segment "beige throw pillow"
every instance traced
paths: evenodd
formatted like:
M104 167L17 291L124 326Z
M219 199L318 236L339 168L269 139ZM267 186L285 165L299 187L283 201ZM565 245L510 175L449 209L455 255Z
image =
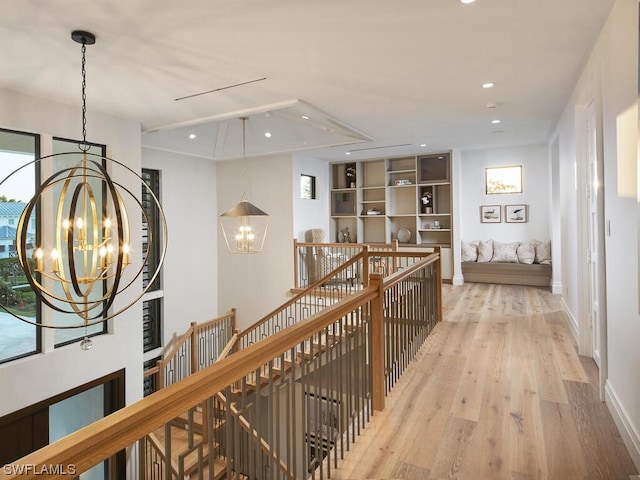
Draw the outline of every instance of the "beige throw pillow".
M479 241L465 242L467 241L462 240L461 245L462 243L462 255L461 262L476 262L478 257L478 247Z
M535 246L531 243L523 243L518 247L517 252L518 259L519 263L526 264L533 264L535 257Z
M520 244L520 242L505 243L497 241L493 241L493 256L490 261L493 262L518 263L517 249Z
M493 255L493 240L488 240L486 241L479 241L478 248L478 255L477 262L489 262Z
M550 241L543 242L535 240L531 242L535 244L535 258L534 263L545 264L551 264L551 245Z

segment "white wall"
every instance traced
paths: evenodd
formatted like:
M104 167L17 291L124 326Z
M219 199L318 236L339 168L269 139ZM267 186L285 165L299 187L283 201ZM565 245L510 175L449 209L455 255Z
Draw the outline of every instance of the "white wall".
M326 231L325 241L329 242L330 221L329 176L329 164L325 161L299 155L295 155L293 162L292 184L293 188L293 229L294 237L301 241L311 241L308 235L311 229L322 228ZM302 174L316 176L316 200L300 199L300 178Z
M548 192L550 191L548 153L546 144L531 145L477 150L468 150L461 153L460 168L458 172L460 201L459 205L460 239L468 241L493 239L503 242L535 240L545 241L550 239L548 214L549 210ZM499 194L487 195L485 187L485 168L522 165L523 194ZM504 218L504 205L523 204L528 205L528 223L505 223ZM502 223L481 223L480 218L480 205L502 205Z
M638 0L617 0L588 62L565 109L557 131L560 147L562 231L564 300L573 313L577 315L577 265L582 259L575 258L577 227L572 219L576 216L575 163L578 152L576 145L576 113L582 107L586 92L591 88L600 106L604 168L605 221L611 226L605 238L606 253L608 378L606 386L607 403L636 464L640 467L640 393L640 349L638 343L640 332L638 265L638 203L637 160L638 120L637 116L638 86Z
M249 201L270 215L270 222L263 252L256 254L231 254L227 253L221 230L217 228L220 240L218 244L218 302L221 312L227 311L233 307L237 308L238 322L240 329L246 328L283 303L287 298L288 291L293 285L293 255L292 158L289 153L264 157L247 159L247 196ZM242 170L240 161L219 162L217 169L217 191L218 211L216 217L238 203L242 196Z
M142 397L142 305L138 303L111 322L110 334L95 337L93 349L89 351L81 351L77 343L12 362L0 366L0 382L5 393L0 396L0 416L45 399L121 369L126 369L126 404L131 403ZM0 127L17 130L45 134L45 141L52 136L81 139L81 109L0 89ZM108 156L126 164L135 171L140 170L140 123L134 122L88 111L87 118L88 141L108 145ZM141 280L139 279L128 291L118 297L116 306L125 304L141 291ZM140 242L140 236L135 237L135 232L141 232L140 215L130 215L132 244ZM120 178L133 192L140 192L141 188L138 182ZM53 332L43 329L44 343L50 346ZM133 258L132 268L140 268L135 263L138 259Z
M142 167L161 171L161 200L167 221L169 238L163 271L162 286L164 297L163 337L165 346L174 334L180 335L185 332L191 322L204 322L219 315L217 301L218 280L217 275L218 236L217 200L215 191L217 179L215 162L183 155L143 148L142 153ZM145 357L153 357L156 352L150 352Z

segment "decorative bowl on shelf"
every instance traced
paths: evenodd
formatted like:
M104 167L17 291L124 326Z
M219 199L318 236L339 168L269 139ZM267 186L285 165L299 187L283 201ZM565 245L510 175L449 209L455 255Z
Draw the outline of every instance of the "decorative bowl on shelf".
M396 237L397 235L397 240L402 243L407 243L410 241L411 237L411 233L409 229L404 227L401 227L398 231Z

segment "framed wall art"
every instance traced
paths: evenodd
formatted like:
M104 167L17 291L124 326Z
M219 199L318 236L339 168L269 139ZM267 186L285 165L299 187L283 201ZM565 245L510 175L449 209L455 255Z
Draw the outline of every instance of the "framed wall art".
M486 189L486 194L523 193L522 182L522 166L507 166L505 167L491 167L485 169Z
M501 205L484 205L480 207L480 217L481 223L499 223L502 221L501 214Z
M518 205L505 205L505 223L526 223L528 220L528 205L522 204Z

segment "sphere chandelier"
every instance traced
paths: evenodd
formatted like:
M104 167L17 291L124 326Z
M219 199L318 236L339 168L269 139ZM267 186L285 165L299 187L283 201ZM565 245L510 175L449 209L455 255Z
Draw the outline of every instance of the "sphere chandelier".
M0 190L22 169L34 167L45 179L37 186L35 195L26 204L16 228L16 257L31 288L42 305L56 312L75 315L79 320L56 323L56 315L47 316L45 322L39 323L24 317L0 304L2 309L21 320L39 327L68 329L88 326L106 321L122 313L141 299L159 274L166 252L168 234L165 216L158 198L140 175L124 164L108 157L89 152L91 146L86 139L86 73L85 64L86 46L95 44L95 36L89 32L74 31L71 38L82 45L82 140L79 144L79 151L59 153L39 158L15 170L0 182ZM147 249L142 255L142 245L132 247L127 205L139 206L143 223L150 225L150 220L140 199L141 190L150 200L160 225L158 238L154 237L151 228L147 232ZM148 285L129 295L123 306L115 302L117 296L134 285L145 271ZM149 258L153 247L157 242L160 246L158 258L150 272ZM91 348L91 341L86 337L81 343L83 349ZM32 230L33 218L39 218L37 232ZM142 187L133 192L129 186L138 183ZM142 259L141 263L131 261L133 255Z

